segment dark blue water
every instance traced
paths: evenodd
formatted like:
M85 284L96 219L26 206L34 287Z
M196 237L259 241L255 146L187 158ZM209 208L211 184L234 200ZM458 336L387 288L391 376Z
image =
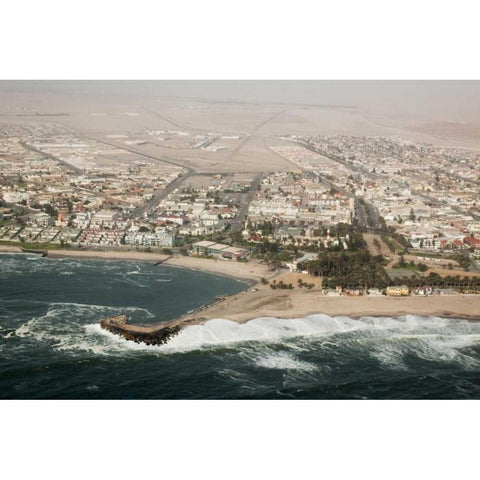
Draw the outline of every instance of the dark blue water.
M173 318L213 300L216 295L232 294L246 288L245 284L222 276L146 263L68 259L56 260L27 255L0 255L0 398L123 398L166 399L199 398L480 398L480 324L464 320L414 316L352 319L345 317L334 318L319 314L298 320L257 319L241 325L225 320L213 320L202 326L187 327L166 346L145 346L126 341L100 329L98 323L101 318L126 312L134 322L142 323Z

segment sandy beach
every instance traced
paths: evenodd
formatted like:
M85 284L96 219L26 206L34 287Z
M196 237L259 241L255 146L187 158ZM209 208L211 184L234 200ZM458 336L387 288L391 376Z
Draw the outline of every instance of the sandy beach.
M395 298L384 296L362 296L354 297L344 296L332 297L323 295L317 290L296 289L292 291L282 290L272 290L268 287L262 286L256 286L257 291L248 290L211 305L200 312L196 312L197 317L207 320L217 318L223 318L243 323L254 318L262 317L295 318L321 313L336 316L342 315L357 318L363 316L394 316L410 314L426 316L458 317L470 319L480 320L480 295L452 295L423 297L413 296ZM191 318L194 314L183 318Z
M294 318L319 313L357 317L366 315L377 316L392 316L409 314L480 319L480 295L453 295L424 297L412 296L397 298L382 296L377 297L371 296L351 297L345 296L333 297L321 295L319 280L305 275L304 281L316 283L313 290L299 289L291 274L286 273L277 278L296 284L294 290L273 290L269 287L259 283L262 277L269 279L277 275L265 266L254 262L244 263L180 256L169 256L161 254L125 251L54 250L49 252L48 258L73 258L146 261L151 262L162 261L166 265L200 270L227 276L254 283L255 287L223 300L177 320L181 323L194 318L205 320L216 318L225 318L243 323L251 319L261 317ZM0 246L0 252L13 253L21 253L20 247L11 246Z
M213 319L224 319L241 323L245 323L256 318L269 317L287 319L303 318L309 315L322 314L333 316L345 316L358 319L365 316L380 317L394 317L404 315L434 316L452 318L460 318L480 322L480 295L431 296L427 297L413 296L396 298L383 296L375 297L362 296L354 297L345 296L331 297L322 295L319 290L299 290L295 291L273 290L262 285L252 288L174 320L146 325L129 324L126 316L104 319L102 327L128 339L135 335L139 336L153 334L162 337L160 344L164 342L164 332L168 336L172 328L183 328L190 325L197 325Z
M59 249L48 251L48 258L73 258L94 259L117 260L128 260L143 261L155 263L160 261L165 265L199 270L227 276L252 283L259 282L262 277L268 278L273 276L274 272L269 271L267 266L252 262L246 263L191 257L182 256L130 251L108 251L86 250L66 250ZM22 253L20 247L3 245L0 248L0 252L9 253Z

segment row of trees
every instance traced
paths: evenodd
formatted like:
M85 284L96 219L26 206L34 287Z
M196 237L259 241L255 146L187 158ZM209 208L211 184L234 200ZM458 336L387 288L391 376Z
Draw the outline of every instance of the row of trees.
M456 275L455 276L451 275L444 277L432 272L428 276L422 277L410 276L412 277L400 277L396 278L389 283L392 285L406 285L412 288L428 285L440 288L456 287L471 288L476 290L480 289L480 277L476 276L472 277Z
M328 287L335 287L339 285L343 287L355 286L384 288L388 285L390 281L383 265L383 258L381 255L373 256L366 250L333 252L329 251L321 252L318 259L301 263L298 267L303 270L307 270L311 275L324 277L323 284Z

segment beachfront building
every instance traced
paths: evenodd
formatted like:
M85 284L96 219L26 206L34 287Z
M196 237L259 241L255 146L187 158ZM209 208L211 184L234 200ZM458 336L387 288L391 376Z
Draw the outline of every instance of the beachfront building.
M408 287L404 285L400 285L402 286L391 286L387 287L387 295L390 296L408 296L410 292Z
M200 241L193 244L191 254L195 256L206 255L226 260L238 260L247 256L248 250L241 248L231 246L209 241Z

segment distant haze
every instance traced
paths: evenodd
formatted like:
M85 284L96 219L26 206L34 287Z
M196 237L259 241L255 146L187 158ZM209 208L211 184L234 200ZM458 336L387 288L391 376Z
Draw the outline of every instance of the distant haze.
M285 81L281 80L253 81L198 81L190 80L168 81L4 81L0 82L0 93L48 93L97 95L161 96L185 98L199 100L256 103L275 103L380 108L384 114L389 107L406 112L450 112L457 115L464 111L469 117L480 110L480 81L304 81Z
M176 125L188 130L216 131L246 135L261 135L241 147L243 156L261 161L258 152L267 152L262 135L342 135L365 136L399 136L415 141L421 141L447 146L480 149L480 81L352 81L348 80L330 81L275 80L227 81L216 80L208 81L181 80L175 81L130 81L126 80L100 81L0 81L0 123L43 122L50 121L93 134L102 134L144 130L150 128L171 128ZM67 115L47 118L20 115L59 112ZM134 112L135 116L124 117L124 112ZM104 116L91 116L100 113Z

